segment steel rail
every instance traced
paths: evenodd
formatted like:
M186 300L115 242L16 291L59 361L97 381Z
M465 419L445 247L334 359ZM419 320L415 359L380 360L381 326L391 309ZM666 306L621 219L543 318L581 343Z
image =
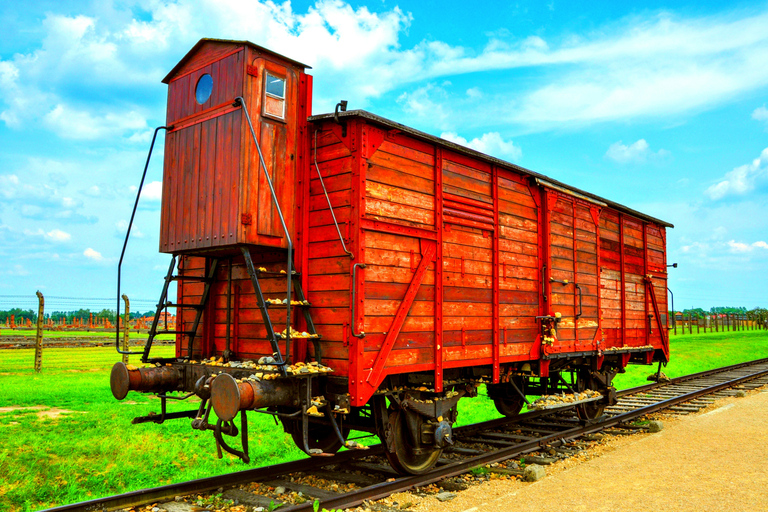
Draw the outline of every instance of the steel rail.
M320 500L320 507L328 510L343 509L359 505L366 501L380 499L395 493L430 484L465 473L473 468L501 461L538 450L542 447L558 440L569 439L596 432L618 425L698 397L716 392L768 374L768 368L758 372L720 383L614 416L606 420L544 436L537 439L494 451L442 466L423 475L399 478L394 481L377 484L330 499ZM313 503L308 502L300 505L281 507L282 512L295 512L309 510L313 507Z
M341 463L360 457L361 453L365 455L378 455L384 452L380 445L376 445L365 451L357 450L343 451L331 458L323 457L311 457L285 463L189 481L176 484L171 484L155 488L143 489L113 496L46 509L40 512L92 512L134 507L149 503L172 499L177 496L214 490L222 487L227 488L242 484L269 479L273 479L277 476L297 472L318 469L331 463Z
M440 467L425 475L399 478L393 482L386 482L348 493L341 497L330 500L321 501L321 506L328 509L350 507L372 499L379 499L395 492L431 483L466 472L475 467L503 460L534 451L544 445L560 439L576 437L601 430L685 401L767 374L767 370L722 383L615 416L606 421L572 429ZM383 454L383 446L378 444L365 451L353 450L341 452L333 457L311 457L285 463L158 487L139 490L108 497L51 508L40 512L91 512L134 507L144 504L172 499L177 496L210 491L221 487L230 488L241 484L270 479L290 473L311 471L328 465L347 462L360 457ZM626 396L768 362L765 358L679 377L664 383L654 383L618 391L617 396ZM454 428L455 433L498 428L511 424L546 416L568 408L553 410L542 410L532 411L510 418L501 418ZM313 504L307 503L302 505L281 507L284 512L308 510Z

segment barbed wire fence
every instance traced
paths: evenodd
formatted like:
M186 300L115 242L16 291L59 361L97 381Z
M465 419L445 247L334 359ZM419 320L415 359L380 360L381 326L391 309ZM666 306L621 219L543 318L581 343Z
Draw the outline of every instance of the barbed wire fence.
M73 313L79 311L89 311L95 315L105 310L116 313L117 301L115 297L109 298L55 296L45 295L45 318L49 317L54 313ZM28 295L0 295L0 312L18 309L27 312L32 312L33 316L32 320L36 322L38 303L38 297L33 293ZM142 314L154 315L156 308L157 300L140 298L130 298L131 311ZM124 313L124 304L121 299L119 315Z

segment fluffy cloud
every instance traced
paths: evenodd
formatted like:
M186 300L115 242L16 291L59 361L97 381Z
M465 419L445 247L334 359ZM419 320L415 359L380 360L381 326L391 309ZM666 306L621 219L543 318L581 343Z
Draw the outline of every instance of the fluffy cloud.
M731 240L727 242L727 244L731 251L735 253L745 253L753 251L755 249L768 249L768 244L764 241L759 241L749 244L741 242L736 242L735 240Z
M67 105L58 104L44 116L43 120L45 125L60 137L64 139L95 140L118 136L123 133L144 132L148 127L145 117L134 111L110 112L98 113L77 109Z
M58 229L54 229L46 233L46 237L51 240L58 242L63 242L71 240L71 234Z
M752 118L759 121L764 121L768 123L768 110L764 105L754 110L752 114Z
M95 261L99 262L104 261L104 258L101 253L89 247L89 248L85 249L83 253L84 256L89 259Z
M162 197L162 181L153 181L148 183L147 183L142 187L141 198L145 200L152 201L160 201Z
M664 158L670 154L667 150L661 149L657 152L653 153L645 139L641 139L629 145L625 145L621 140L612 144L606 152L605 157L619 163L643 163L650 159Z
M522 68L542 68L526 90L517 83L499 84L504 92L490 99L507 120L530 126L546 126L676 114L690 110L712 107L768 84L768 67L762 65L768 58L768 12L689 18L678 17L668 13L632 17L592 32L549 41L534 35L515 40L508 34L494 34L480 51L430 39L407 47L401 43L413 19L397 7L376 12L338 0L318 0L303 12L295 12L291 3L224 1L162 0L146 4L146 14L139 19L128 9L98 16L48 14L42 23L46 36L37 50L0 61L0 92L5 104L0 119L10 126L21 127L35 116L40 104L55 106L44 114L44 125L62 137L92 140L105 130L139 143L147 138L145 107L161 105L162 95L155 92L149 101L140 92L151 90L180 56L178 48L188 48L201 37L248 39L312 65L316 76L315 107L328 111L338 99L338 84L344 84L344 94L354 105L365 106L370 99L413 83L423 83L463 74ZM105 100L105 89L124 94L119 103ZM417 108L419 97L411 97L411 108ZM464 120L478 112L462 111ZM467 95L474 98L479 89L471 88ZM76 100L86 97L85 106Z
M757 185L768 181L768 148L764 148L759 157L755 159L750 163L735 168L729 172L719 181L706 189L705 194L714 200L718 200L728 196L743 195L755 189Z
M491 132L483 134L480 138L475 138L470 141L452 132L444 132L439 137L455 143L472 148L478 151L498 158L507 159L514 162L520 160L522 156L522 151L520 147L515 145L512 140L506 141L502 138L498 132Z

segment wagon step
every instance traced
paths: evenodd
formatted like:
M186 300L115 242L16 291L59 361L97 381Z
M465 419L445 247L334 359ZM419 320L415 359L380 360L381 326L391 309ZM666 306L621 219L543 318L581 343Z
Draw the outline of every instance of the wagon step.
M165 305L167 307L183 308L202 309L206 306L202 304L188 304L178 303L166 302Z
M169 277L170 280L179 281L189 281L206 282L208 283L213 281L213 279L208 277L202 276L197 276L177 275L173 275Z
M283 278L287 277L287 272L281 271L276 271L278 272L273 271L257 270L257 274L265 278ZM299 276L302 274L294 270L291 272L292 277Z
M244 258L247 270L257 297L257 302L267 334L266 339L270 342L272 350L278 365L291 360L290 353L290 344L285 337L279 332L282 328L274 324L269 313L269 309L283 309L296 308L300 311L305 324L306 334L302 336L291 334L290 339L307 339L312 341L314 345L315 360L319 363L323 362L319 343L320 337L317 333L314 323L309 311L311 304L307 300L303 290L299 272L294 269L292 262L288 264L286 270L280 271L268 271L262 267L257 268L254 264L248 247L244 245L241 249ZM272 278L290 278L285 295L285 299L281 299L279 303L272 303L265 299L260 279L270 279ZM286 340L282 351L279 341ZM291 322L286 320L285 329L289 328ZM291 326L291 333L295 332ZM281 302L286 299L286 303Z
M215 257L205 257L205 275L201 276L197 275L193 276L181 274L174 275L174 270L181 270L180 256L174 255L171 260L152 324L150 328L142 359L146 363L153 341L158 334L179 334L187 337L187 355L191 358L198 328L208 301L210 289L216 275L219 259ZM201 294L199 303L175 303L168 300L168 288L173 281L188 281L205 283ZM168 307L176 308L177 318L181 317L180 312L185 309L195 310L194 319L189 329L168 329ZM164 329L160 328L160 317L164 317Z
M190 336L194 335L195 333L194 331L182 330L156 330L154 333L155 337L156 335L165 334L180 334Z

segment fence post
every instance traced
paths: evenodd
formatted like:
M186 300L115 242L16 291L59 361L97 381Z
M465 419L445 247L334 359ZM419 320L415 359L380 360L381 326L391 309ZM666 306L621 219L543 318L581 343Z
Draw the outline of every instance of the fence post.
M34 367L35 371L39 373L41 371L42 361L42 350L43 328L44 304L44 295L38 290L36 294L39 300L39 306L37 322L37 330L35 346L35 358Z
M673 322L674 334L677 335L677 331L676 314L674 310L672 312L673 318Z
M692 313L689 312L689 320L688 324L689 330L689 334L692 334L692 320L693 318Z
M700 332L700 319L698 315L698 313L696 317L697 321L697 334L701 333Z
M123 332L122 351L127 352L128 351L129 341L129 332L130 304L128 296L126 294L122 294L122 298L125 303L125 314L123 324ZM129 356L126 352L122 356L122 362L127 365L129 361ZM119 310L117 314L119 321Z

